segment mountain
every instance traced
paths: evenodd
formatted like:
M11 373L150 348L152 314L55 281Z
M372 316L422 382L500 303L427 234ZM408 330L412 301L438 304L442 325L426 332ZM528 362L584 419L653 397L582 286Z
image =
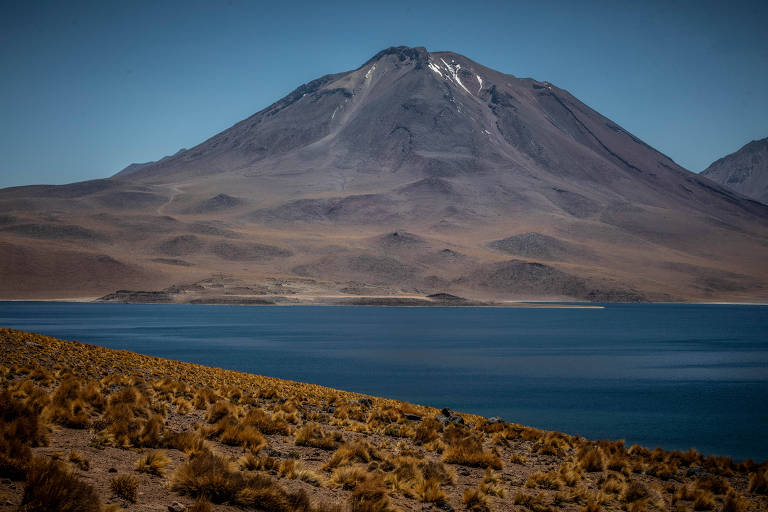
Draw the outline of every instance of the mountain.
M120 300L134 296L129 290L155 291L159 301L315 301L365 296L421 297L445 293L477 300L551 299L582 300L763 300L768 297L768 208L687 170L554 84L497 72L453 52L429 52L422 48L394 47L378 53L359 68L314 79L268 107L194 147L158 161L130 168L106 179L56 186L17 187L0 190L0 297L9 298L112 294Z
M722 185L730 188L746 196L768 205L768 138L750 142L735 152L717 160L700 174Z

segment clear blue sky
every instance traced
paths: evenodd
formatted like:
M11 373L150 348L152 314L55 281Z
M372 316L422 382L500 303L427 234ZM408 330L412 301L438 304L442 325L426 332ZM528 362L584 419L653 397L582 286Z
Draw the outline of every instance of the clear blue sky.
M324 74L356 68L382 48L394 45L425 46L429 51L454 50L490 67L522 77L532 77L558 84L690 170L700 171L712 161L753 139L768 137L768 2L648 1L527 1L353 2L309 1L262 2L233 0L226 2L110 1L72 2L3 1L0 5L0 186L39 183L61 183L109 176L131 162L153 160L195 144L272 103L301 84Z

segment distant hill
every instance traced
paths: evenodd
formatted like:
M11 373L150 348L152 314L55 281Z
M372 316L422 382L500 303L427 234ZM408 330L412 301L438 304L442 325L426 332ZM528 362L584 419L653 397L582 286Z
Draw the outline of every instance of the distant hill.
M176 290L175 300L190 300L189 289L211 287L232 300L252 294L280 295L285 301L348 294L424 296L445 293L473 300L768 300L768 208L686 169L552 83L498 72L454 52L428 52L425 48L394 47L383 50L356 69L321 77L301 86L282 99L194 147L155 162L130 167L110 178L60 186L13 187L0 192L0 298L18 298L105 294L119 290Z
M750 142L735 152L717 160L700 174L718 183L765 204L768 204L768 138Z

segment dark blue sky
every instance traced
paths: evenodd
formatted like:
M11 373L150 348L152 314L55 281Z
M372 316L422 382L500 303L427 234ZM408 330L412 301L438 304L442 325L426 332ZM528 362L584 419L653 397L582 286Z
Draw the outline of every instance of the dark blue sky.
M715 159L754 139L768 137L768 2L642 1L452 2L364 2L263 2L234 0L227 2L101 2L1 2L0 12L0 186L39 183L60 183L109 176L131 162L153 160L195 144L272 103L301 84L324 74L356 68L380 49L394 45L425 46L431 51L453 50L499 71L550 81L565 89L689 169L699 172Z

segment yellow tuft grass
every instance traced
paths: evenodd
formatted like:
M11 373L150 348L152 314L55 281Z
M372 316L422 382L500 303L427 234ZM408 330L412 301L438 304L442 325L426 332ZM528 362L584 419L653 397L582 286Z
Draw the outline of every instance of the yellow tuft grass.
M148 452L137 460L135 464L136 471L161 476L165 474L165 469L172 460L161 451L157 450L153 450Z

